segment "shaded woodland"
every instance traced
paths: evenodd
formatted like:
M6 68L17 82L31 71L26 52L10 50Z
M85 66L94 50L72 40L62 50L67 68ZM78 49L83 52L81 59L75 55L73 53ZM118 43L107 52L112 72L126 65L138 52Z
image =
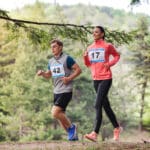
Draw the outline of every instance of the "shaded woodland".
M74 93L73 98L67 110L67 114L71 119L75 123L79 126L79 135L82 140L83 134L91 131L95 115L94 105L95 95L89 69L84 66L82 56L85 49L92 41L92 37L91 33L93 25L101 25L105 27L107 32L106 36L106 40L112 42L117 48L121 55L121 58L118 64L112 68L113 72L113 85L109 94L111 103L114 110L120 123L127 133L131 129L139 130L140 132L145 131L149 133L150 129L150 105L149 101L150 97L150 30L150 17L143 14L137 14L127 13L121 10L115 10L109 7L87 6L81 4L70 6L62 6L42 3L37 1L34 5L28 5L20 9L15 10L8 13L0 11L0 17L6 17L15 18L19 20L25 20L37 22L45 22L56 23L56 25L40 25L16 22L12 22L6 19L0 19L0 94L0 141L33 141L66 140L66 133L60 127L56 121L52 119L50 112L53 102L53 88L51 80L47 80L36 76L37 69L42 69L47 70L48 59L51 57L51 51L48 42L54 38L60 38L64 43L64 51L74 57L82 68L82 73L74 82ZM101 140L106 140L112 138L112 126L104 113L104 119L101 134ZM60 24L69 24L80 25L76 27L60 26Z

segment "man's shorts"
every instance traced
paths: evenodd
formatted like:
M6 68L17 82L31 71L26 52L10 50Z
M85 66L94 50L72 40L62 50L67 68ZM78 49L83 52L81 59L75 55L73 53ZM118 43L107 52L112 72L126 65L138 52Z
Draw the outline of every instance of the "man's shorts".
M65 111L68 104L72 98L72 92L68 92L70 93L66 93L54 94L54 105L57 106L61 107L63 110L64 111Z

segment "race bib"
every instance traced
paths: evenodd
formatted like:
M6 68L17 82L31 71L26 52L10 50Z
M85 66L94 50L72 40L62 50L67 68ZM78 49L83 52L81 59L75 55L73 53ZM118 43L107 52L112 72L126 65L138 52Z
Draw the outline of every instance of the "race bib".
M61 77L65 76L65 73L64 68L62 64L58 64L54 65L50 67L53 79L54 78Z
M88 53L89 58L91 62L104 62L105 60L105 52L104 48L96 48L94 49L90 49Z

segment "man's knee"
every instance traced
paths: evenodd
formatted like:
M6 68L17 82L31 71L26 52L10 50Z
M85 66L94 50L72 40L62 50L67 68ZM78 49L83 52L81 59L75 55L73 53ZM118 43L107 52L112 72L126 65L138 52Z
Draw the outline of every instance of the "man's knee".
M58 119L59 118L60 110L55 107L53 107L51 111L51 114L53 118Z

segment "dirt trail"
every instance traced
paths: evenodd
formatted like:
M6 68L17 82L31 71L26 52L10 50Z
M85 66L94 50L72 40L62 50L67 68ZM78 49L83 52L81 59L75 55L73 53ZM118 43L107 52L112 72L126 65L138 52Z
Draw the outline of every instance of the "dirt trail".
M0 150L150 150L150 143L141 143L119 142L105 142L101 143L99 142L95 143L91 142L63 142L61 141L55 142L51 141L53 142L39 142L21 143L6 143L0 144Z
M49 142L44 141L36 142L38 141L33 142L29 142L23 143L18 142L12 143L14 142L7 143L9 142L4 143L0 143L0 150L150 150L150 133L148 132L139 132L135 130L128 132L131 134L129 134L125 132L123 136L121 136L120 142L114 142L111 138L106 140L105 142L100 141L96 142L91 142L87 140L80 138L81 140L77 142L72 142L66 141L60 140L62 141L47 141Z

